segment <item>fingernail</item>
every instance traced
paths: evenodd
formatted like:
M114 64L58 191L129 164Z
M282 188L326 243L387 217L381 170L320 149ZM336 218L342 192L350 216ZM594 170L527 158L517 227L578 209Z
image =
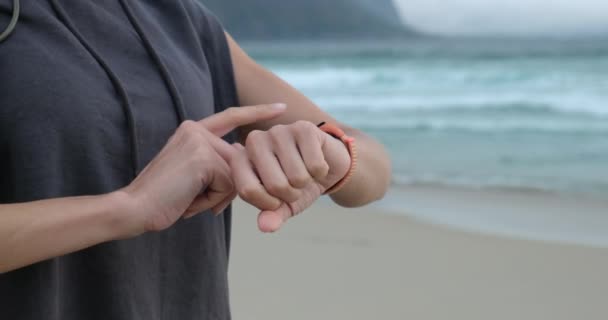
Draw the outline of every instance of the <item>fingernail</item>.
M271 104L271 108L277 110L285 110L287 107L287 105L283 103L278 103L274 104Z

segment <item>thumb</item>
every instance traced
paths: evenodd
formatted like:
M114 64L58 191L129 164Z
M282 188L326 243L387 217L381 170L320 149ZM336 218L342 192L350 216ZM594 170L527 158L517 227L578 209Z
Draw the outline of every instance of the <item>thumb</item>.
M254 123L275 118L281 114L286 110L286 104L271 104L251 106L235 107L229 108L222 112L215 114L204 119L198 122L209 131L219 137L222 137L236 128Z
M230 162L233 156L238 149L232 145L231 145L222 139L214 136L212 136L209 140L211 145L218 154L228 163Z
M263 211L259 214L258 219L258 226L260 230L265 233L270 233L277 232L282 226L292 215L292 211L288 204L283 203L279 208L273 211Z
M211 144L221 157L229 164L235 153L244 150L244 146L239 143L235 143L231 145L225 141L219 138L213 137L216 139L211 139Z

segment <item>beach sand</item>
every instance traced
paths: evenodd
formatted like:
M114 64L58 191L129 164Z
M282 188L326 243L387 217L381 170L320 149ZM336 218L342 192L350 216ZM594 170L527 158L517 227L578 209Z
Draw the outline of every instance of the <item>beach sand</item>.
M533 241L463 232L424 223L405 216L391 215L376 207L348 210L322 202L288 223L278 234L263 235L256 228L256 210L238 201L235 205L234 229L230 267L230 275L233 318L250 320L297 319L464 319L533 319L537 320L608 319L608 249L555 243Z

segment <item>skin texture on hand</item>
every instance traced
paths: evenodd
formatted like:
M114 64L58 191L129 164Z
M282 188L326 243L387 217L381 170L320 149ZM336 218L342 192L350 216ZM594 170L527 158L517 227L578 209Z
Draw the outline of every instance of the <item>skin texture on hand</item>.
M232 108L204 119L198 122L186 121L181 125L162 150L130 185L123 189L133 201L133 222L135 235L143 232L164 230L172 225L180 218L187 218L209 209L218 213L228 206L236 195L230 168L228 164L236 150L220 138L239 126L277 116L285 110L285 105L262 105L260 106Z
M245 146L236 146L237 151L230 163L235 186L240 197L261 210L257 226L264 232L276 232L284 222L302 212L313 204L324 192L342 179L347 173L350 167L351 160L347 149L342 142L321 131L316 125L307 121L299 121L289 125L277 125L266 131L251 131L247 137Z
M229 203L236 195L228 164L232 155L237 153L235 148L219 138L237 127L275 117L286 111L284 105L262 105L250 107L232 108L197 122L191 121L183 123L163 149L129 186L109 194L86 197L62 198L15 204L0 204L0 274L51 258L67 254L109 241L130 238L147 231L165 230L181 217L188 216L212 208L217 212Z

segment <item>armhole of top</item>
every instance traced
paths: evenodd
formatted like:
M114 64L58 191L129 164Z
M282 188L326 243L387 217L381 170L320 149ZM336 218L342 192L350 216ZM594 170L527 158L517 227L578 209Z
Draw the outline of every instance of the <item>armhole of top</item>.
M230 50L224 29L217 17L199 2L200 7L203 20L203 27L201 33L203 48L209 65L212 81L215 104L215 113L220 112L229 107L239 106L238 97L234 72L234 67L232 62Z

